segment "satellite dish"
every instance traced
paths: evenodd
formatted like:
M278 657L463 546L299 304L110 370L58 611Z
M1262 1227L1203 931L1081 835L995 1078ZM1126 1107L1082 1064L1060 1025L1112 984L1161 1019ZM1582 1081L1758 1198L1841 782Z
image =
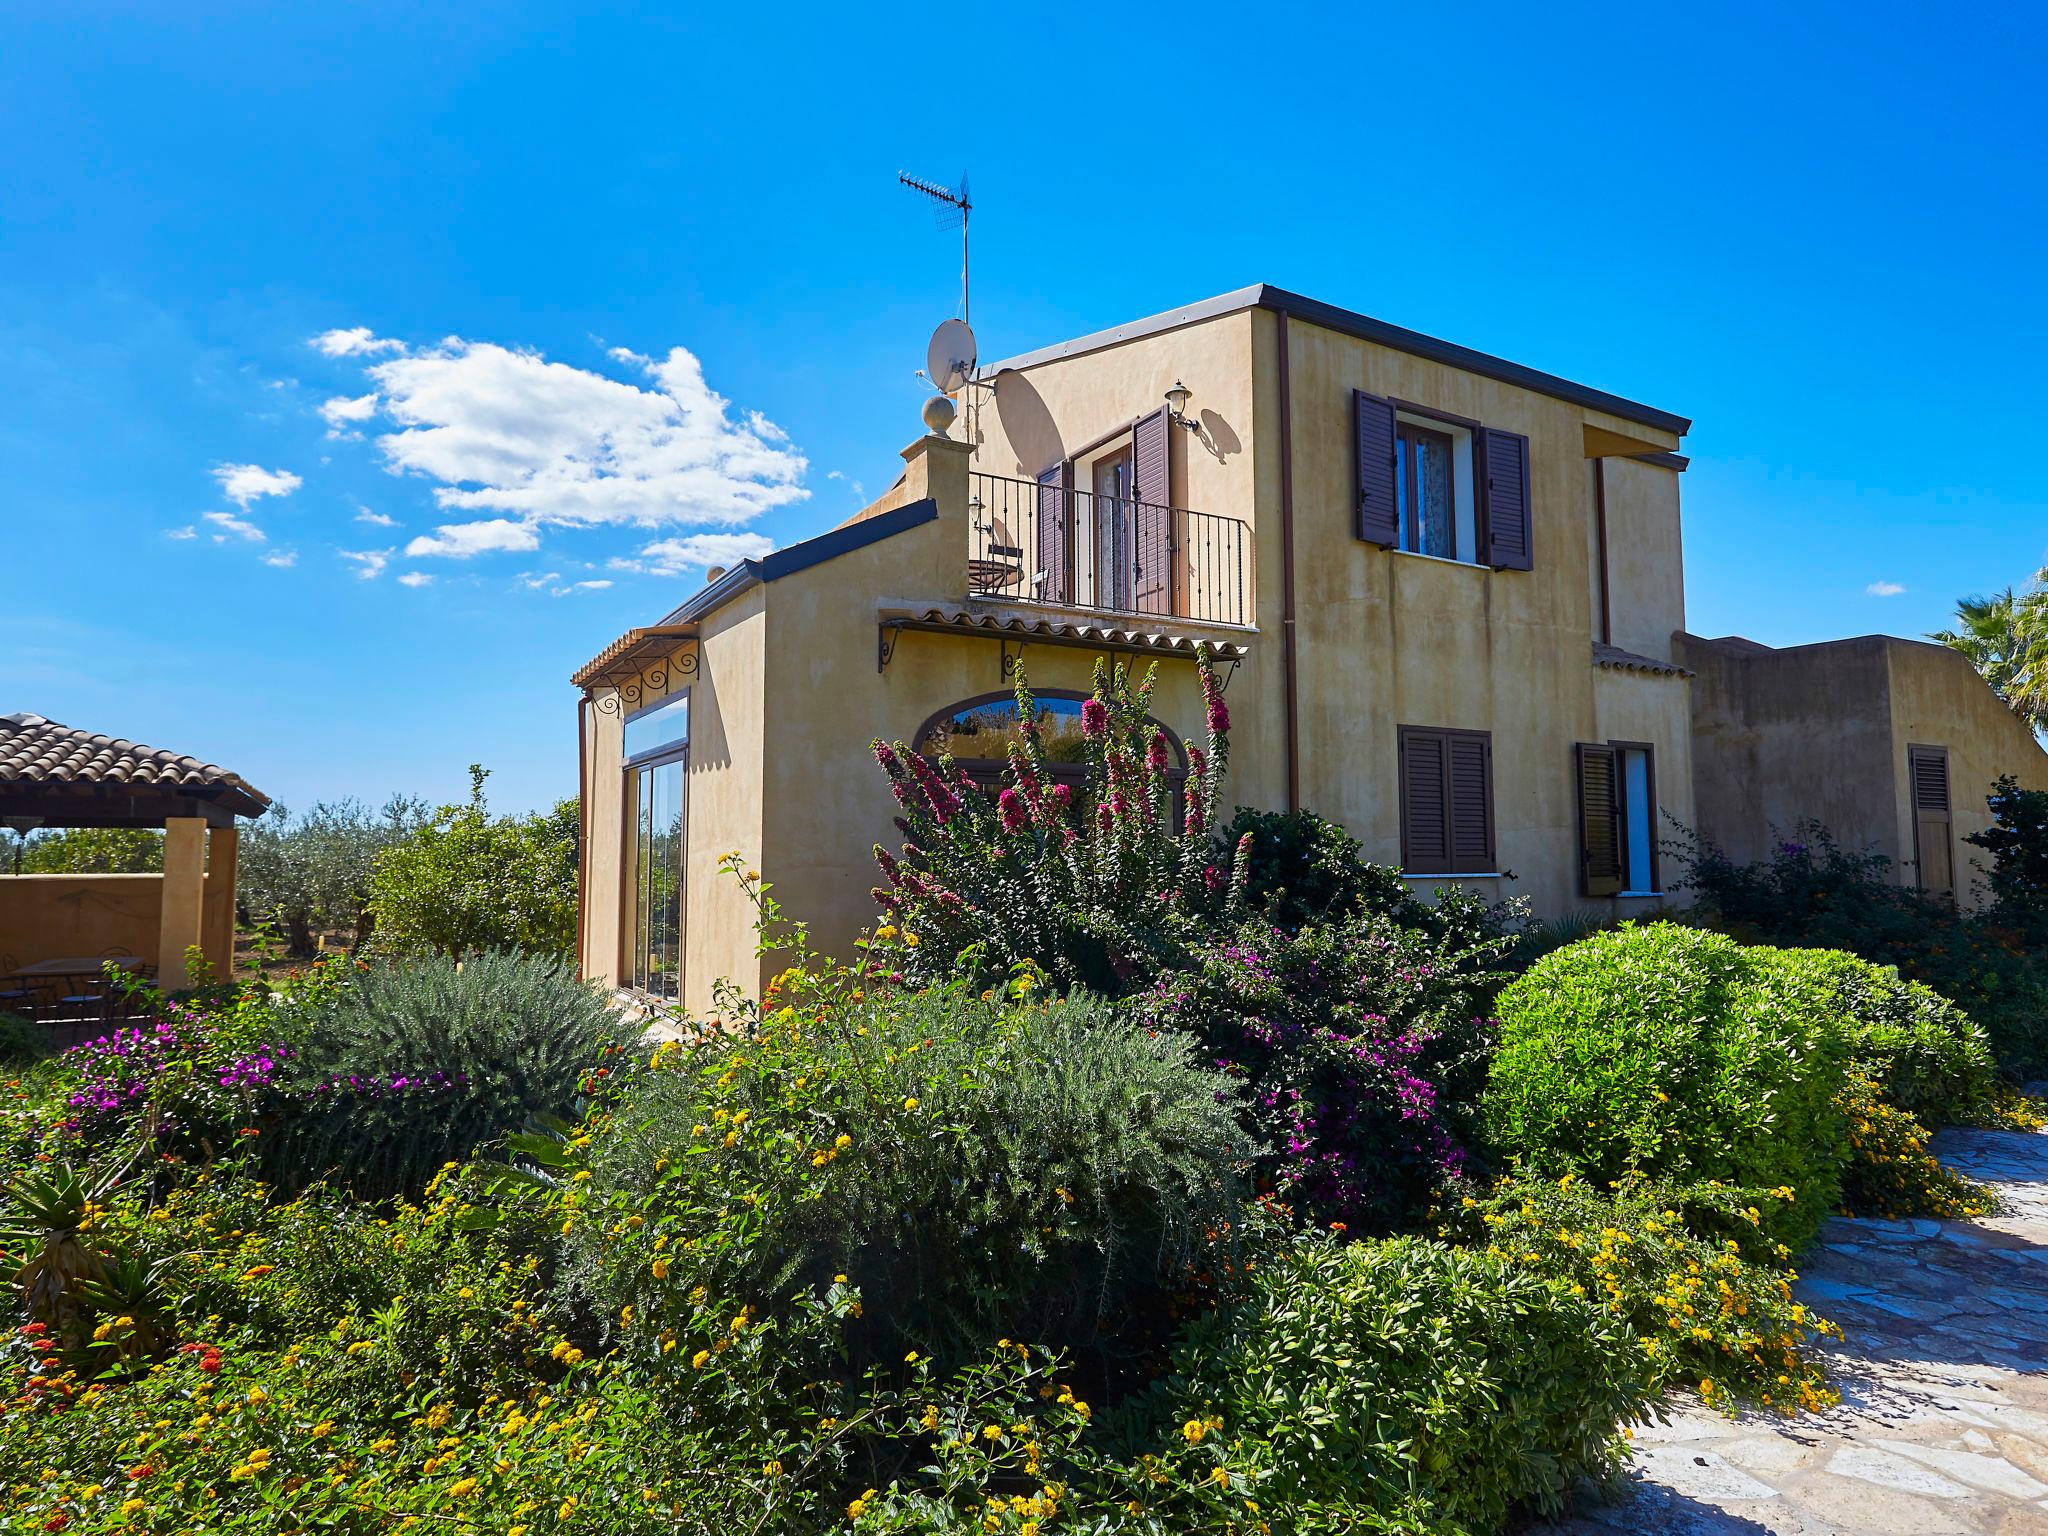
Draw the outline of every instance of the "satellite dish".
M949 318L935 330L928 346L927 373L935 388L943 394L950 394L958 390L972 377L977 360L976 342L972 329L963 321Z

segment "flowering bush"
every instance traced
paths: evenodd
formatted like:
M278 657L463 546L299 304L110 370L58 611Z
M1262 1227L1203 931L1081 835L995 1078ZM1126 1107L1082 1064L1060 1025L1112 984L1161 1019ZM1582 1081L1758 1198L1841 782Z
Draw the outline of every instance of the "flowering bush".
M902 855L875 849L887 884L873 893L906 946L902 965L913 976L936 979L970 948L998 969L1027 959L1041 966L1062 988L1079 984L1112 996L1131 990L1184 957L1191 939L1240 915L1248 844L1222 855L1211 840L1228 760L1228 712L1205 647L1197 661L1206 705L1207 747L1190 747L1180 826L1175 826L1170 744L1146 713L1155 671L1134 683L1126 666L1097 664L1094 693L1081 707L1086 779L1079 793L1053 780L1029 687L1019 670L1016 696L1023 746L1011 745L1005 785L992 799L945 755L935 764L900 743L871 745L902 810Z
M1889 1218L1928 1216L1946 1219L1970 1219L1993 1212L1998 1204L1990 1189L1944 1166L1927 1151L1928 1129L1908 1110L1888 1101L1877 1083L1859 1073L1853 1076L1841 1102L1849 1123L1851 1158L1844 1174L1841 1198L1844 1209L1853 1215Z
M1464 1197L1445 1230L1503 1260L1562 1283L1632 1331L1628 1349L1643 1357L1655 1391L1690 1385L1709 1403L1732 1413L1739 1405L1783 1413L1824 1408L1836 1400L1815 1344L1837 1330L1791 1297L1790 1248L1769 1238L1769 1212L1796 1199L1792 1189L1744 1190L1722 1185L1660 1185L1634 1178L1605 1191L1569 1173L1557 1181L1523 1176L1503 1181L1487 1198Z
M1262 1149L1257 1165L1261 1187L1319 1221L1379 1232L1396 1230L1421 1213L1443 1181L1466 1172L1470 1137L1463 1110L1482 1080L1491 1031L1485 1012L1502 975L1495 968L1512 941L1478 934L1471 913L1454 897L1443 913L1418 908L1414 928L1374 914L1288 932L1250 921L1232 939L1203 948L1194 966L1168 974L1131 1005L1149 1024L1191 1032L1220 1067L1245 1081L1244 1114Z
M1374 1515L1394 1516L1403 1530L1493 1531L1518 1512L1555 1513L1577 1478L1613 1472L1623 1459L1622 1422L1646 1419L1654 1393L1644 1356L1620 1318L1570 1288L1501 1258L1413 1238L1376 1243L1309 1242L1258 1272L1250 1299L1195 1323L1156 1399L1194 1435L1214 1421L1260 1475L1260 1500L1317 1530L1381 1529Z

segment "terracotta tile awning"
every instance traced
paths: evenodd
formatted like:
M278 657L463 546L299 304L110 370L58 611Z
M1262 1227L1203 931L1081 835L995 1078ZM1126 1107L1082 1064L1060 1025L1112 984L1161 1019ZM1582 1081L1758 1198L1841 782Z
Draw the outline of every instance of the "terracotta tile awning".
M1684 678L1691 678L1695 673L1680 665L1635 653L1611 645L1595 642L1591 646L1593 664L1610 669Z
M234 815L256 817L269 808L269 798L235 773L193 757L63 725L25 711L0 717L0 801L32 813L38 804L49 806L51 825L64 825L60 815L65 806L108 808L116 800L143 821L70 823L76 825L145 824L148 805L168 807L170 814L187 814L190 802L205 802Z
M699 628L695 623L639 627L629 630L571 676L571 683L577 687L614 686L637 675L648 665L672 656L682 642L697 638Z
M999 615L956 608L924 610L879 618L883 646L878 661L884 668L894 647L894 634L906 631L981 636L1019 645L1044 644L1126 653L1193 658L1200 644L1206 643L1215 661L1236 663L1250 651L1247 643L1188 632L1137 627L1134 623L1080 621L1064 618Z

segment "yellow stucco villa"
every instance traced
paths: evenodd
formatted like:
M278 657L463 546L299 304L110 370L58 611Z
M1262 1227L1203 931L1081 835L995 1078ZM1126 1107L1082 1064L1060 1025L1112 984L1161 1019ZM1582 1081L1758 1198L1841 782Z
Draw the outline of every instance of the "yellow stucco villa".
M910 444L892 490L836 530L719 573L665 618L627 632L577 672L583 845L580 961L587 976L706 1009L717 978L758 986L751 906L718 862L733 849L769 880L825 950L842 952L874 917L872 844L891 841L892 798L867 749L870 738L902 739L986 773L1001 761L1015 664L1054 714L1076 710L1098 656L1159 662L1154 712L1178 741L1202 723L1193 649L1205 640L1221 662L1233 720L1230 801L1330 816L1424 889L1456 880L1489 896L1527 894L1537 910L1649 916L1673 900L1657 846L1677 822L1741 850L1768 836L1770 819L1837 813L1844 844L1877 843L1910 879L1973 896L1962 838L1997 772L2048 787L2048 758L1959 658L1901 640L1846 660L1686 635L1680 517L1684 417L1261 284L982 368L955 396L957 421ZM1863 775L1854 793L1822 793L1830 772ZM1814 765L1800 738L1845 743ZM1858 688L1829 689L1846 667Z

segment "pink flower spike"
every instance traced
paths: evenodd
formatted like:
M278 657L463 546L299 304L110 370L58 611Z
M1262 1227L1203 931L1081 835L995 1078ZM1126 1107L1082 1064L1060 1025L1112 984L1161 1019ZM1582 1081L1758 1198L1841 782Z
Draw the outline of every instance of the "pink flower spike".
M1108 709L1100 699L1091 698L1083 701L1081 709L1081 718L1084 735L1092 738L1104 735L1108 729Z

